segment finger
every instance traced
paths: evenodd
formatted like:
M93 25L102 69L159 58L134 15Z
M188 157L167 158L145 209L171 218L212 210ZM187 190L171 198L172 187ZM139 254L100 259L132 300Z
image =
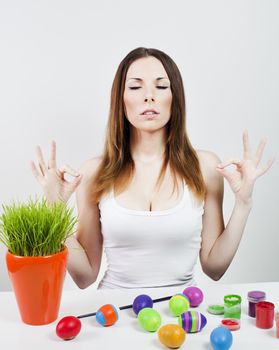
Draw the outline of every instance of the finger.
M56 144L54 140L52 140L51 145L51 149L49 161L48 166L51 170L51 168L56 168Z
M262 175L269 170L273 163L274 163L275 159L276 158L273 158L269 159L266 165L258 169L257 168L256 177L258 177Z
M230 165L234 165L241 166L243 163L243 161L239 159L233 158L231 158L217 165L217 168L221 168L222 169Z
M243 133L243 158L246 159L251 159L251 150L249 142L248 133L246 129Z
M33 174L40 184L41 182L42 184L43 177L42 175L38 170L34 162L32 160L30 163L31 170Z
M43 175L46 173L47 169L43 156L42 150L41 150L40 146L36 146L36 151L38 159L39 166L41 171Z
M80 175L76 177L70 184L71 191L74 192L76 190L80 183L82 179L82 175Z
M63 165L59 170L62 174L67 173L72 176L76 176L75 177L80 175L77 171L68 165Z
M232 180L232 173L224 169L220 168L216 168L217 171L225 177L228 182L231 182Z
M262 157L264 149L265 146L267 141L266 139L262 139L259 144L256 152L255 159L255 165L257 166L259 163Z

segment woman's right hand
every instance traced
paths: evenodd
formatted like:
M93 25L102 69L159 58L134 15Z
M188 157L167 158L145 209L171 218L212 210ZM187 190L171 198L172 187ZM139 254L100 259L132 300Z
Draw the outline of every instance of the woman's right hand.
M38 181L42 187L47 200L50 203L62 201L66 203L72 194L77 188L81 181L82 175L80 174L69 166L65 165L58 169L56 165L56 145L55 141L51 141L51 152L49 161L47 166L46 164L40 146L36 147L37 158L38 162L38 166L35 165L34 161L31 161L31 169L33 174ZM68 174L76 178L71 182L67 181L64 176L66 172Z

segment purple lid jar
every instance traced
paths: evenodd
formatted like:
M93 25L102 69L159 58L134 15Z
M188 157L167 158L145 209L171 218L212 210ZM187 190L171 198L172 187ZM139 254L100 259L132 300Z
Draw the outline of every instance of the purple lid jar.
M256 317L256 303L261 302L259 301L264 301L266 297L266 293L262 291L249 291L247 297L249 303L248 308L248 313L250 317Z

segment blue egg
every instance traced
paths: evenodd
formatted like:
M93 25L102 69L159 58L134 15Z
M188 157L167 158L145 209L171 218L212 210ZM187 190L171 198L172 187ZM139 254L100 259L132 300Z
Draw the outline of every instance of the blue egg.
M138 315L138 314L142 309L147 308L152 308L153 306L153 301L151 297L147 295L143 294L138 296L134 299L133 306L133 310L136 315Z
M210 339L211 344L214 350L227 350L231 347L233 340L232 334L230 330L229 330L225 327L217 327L211 332Z

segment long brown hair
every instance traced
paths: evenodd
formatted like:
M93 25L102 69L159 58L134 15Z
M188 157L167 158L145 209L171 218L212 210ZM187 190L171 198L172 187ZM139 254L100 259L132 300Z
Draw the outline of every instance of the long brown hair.
M160 60L163 65L170 80L172 94L171 117L166 126L166 144L163 164L155 187L159 188L164 177L168 163L174 180L175 188L178 188L177 176L184 180L199 201L204 198L206 190L197 155L189 140L186 130L186 111L184 89L181 75L175 63L168 55L161 51L153 48L146 48L140 47L131 51L121 62L118 68L112 85L109 118L107 126L106 137L103 153L98 168L92 181L92 201L96 203L101 199L102 195L113 189L115 193L121 193L127 186L132 179L135 169L135 165L130 152L130 125L124 113L124 106L123 97L127 72L131 64L138 59L145 57L152 56Z

